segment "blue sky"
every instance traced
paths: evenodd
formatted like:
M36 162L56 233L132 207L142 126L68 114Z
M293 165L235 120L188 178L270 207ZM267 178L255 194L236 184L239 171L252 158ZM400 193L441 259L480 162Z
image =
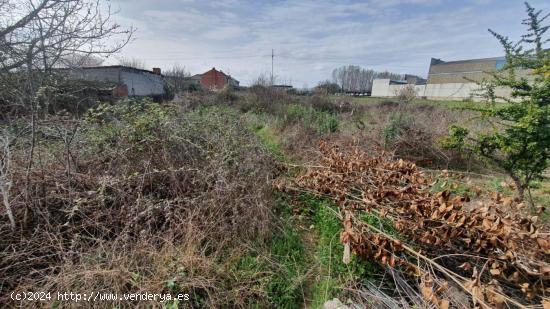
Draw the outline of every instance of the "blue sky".
M292 83L295 87L314 86L321 80L330 78L332 70L338 66L350 64L379 70L426 75L431 57L452 60L500 56L502 51L498 43L488 32L488 28L516 39L523 33L521 22L525 15L523 0L401 0L334 1L324 0L300 1L180 0L110 0L112 7L120 11L115 19L122 25L137 27L134 40L117 57L136 58L143 59L149 67L157 66L166 69L175 64L180 64L193 74L202 73L213 66L229 73L246 85L261 74L271 74L271 49L275 49L275 74L280 83ZM531 5L550 13L550 1L532 0Z

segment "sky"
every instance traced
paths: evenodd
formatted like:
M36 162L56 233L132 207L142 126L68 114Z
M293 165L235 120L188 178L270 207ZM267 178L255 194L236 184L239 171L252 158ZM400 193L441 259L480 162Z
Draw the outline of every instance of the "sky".
M430 59L455 60L501 56L503 52L498 42L486 29L490 28L513 39L518 39L525 29L521 22L525 15L524 1L514 0L376 0L354 1L306 0L302 1L282 0L251 1L247 0L106 0L116 12L115 21L122 26L137 28L132 42L107 63L116 63L118 58L135 58L143 60L148 67L161 67L164 71L177 63L193 74L203 73L213 67L220 69L236 78L243 85L248 85L262 74L271 75L271 53L274 49L274 74L278 83L291 84L298 88L315 86L319 81L330 79L332 70L342 65L357 65L365 68L426 76L429 68ZM550 1L530 0L531 6L550 13Z

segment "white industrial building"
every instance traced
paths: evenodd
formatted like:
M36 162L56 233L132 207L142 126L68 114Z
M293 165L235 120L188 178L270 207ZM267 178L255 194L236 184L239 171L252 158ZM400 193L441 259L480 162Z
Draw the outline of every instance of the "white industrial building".
M430 99L443 100L455 100L470 99L477 100L481 99L480 87L478 83L484 80L490 80L495 72L504 67L505 60L504 57L488 58L445 62L439 59L433 59L431 60L427 83L414 86L418 96ZM403 81L395 81L387 79L375 79L373 85L372 96L379 97L393 97L397 95L402 88L411 83ZM505 88L496 88L496 96L506 97L510 97L510 90ZM529 72L526 70L518 72L518 76L528 76Z

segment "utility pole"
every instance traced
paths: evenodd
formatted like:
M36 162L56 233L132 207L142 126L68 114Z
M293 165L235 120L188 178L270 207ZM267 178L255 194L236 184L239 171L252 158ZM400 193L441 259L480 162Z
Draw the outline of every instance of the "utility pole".
M272 49L272 55L271 53L272 63L271 78L271 86L273 86L274 82L274 74L273 76L274 68L273 70L274 66L274 49Z

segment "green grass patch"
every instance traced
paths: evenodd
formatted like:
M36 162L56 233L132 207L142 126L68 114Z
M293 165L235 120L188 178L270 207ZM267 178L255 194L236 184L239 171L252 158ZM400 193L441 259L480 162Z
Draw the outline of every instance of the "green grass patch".
M247 307L252 308L262 308L267 304L274 308L298 308L302 307L303 303L304 284L306 276L307 264L305 258L304 248L299 233L290 225L286 225L274 236L269 245L268 254L262 255L246 255L239 259L233 269L233 271L238 280L256 280L256 289L266 296L267 299L258 298L256 302L247 303Z
M347 286L351 283L360 282L368 278L368 274L380 271L373 265L361 261L353 254L350 264L345 265L342 260L344 247L340 240L340 234L343 228L341 220L336 215L338 209L330 200L319 198L309 195L301 195L297 199L312 212L311 222L317 235L317 242L314 249L314 259L317 269L317 278L311 287L310 294L312 308L322 308L325 302L336 297L341 297L344 295L343 288Z
M550 220L550 178L546 178L540 181L535 181L531 191L532 196L534 205L541 206L545 207L545 210L540 213L538 213L539 219L542 224L547 224Z
M303 306L304 285L306 278L307 267L306 254L300 235L291 224L286 224L278 235L275 235L270 247L273 261L277 264L277 268L267 287L267 291L270 302L276 308L298 308Z
M337 116L333 113L327 111L315 109L314 107L308 105L294 104L289 104L284 111L284 122L289 123L299 123L307 128L313 129L319 134L333 133L339 130L339 122Z
M267 126L263 125L264 126L255 126L254 131L259 138L262 143L277 159L281 161L285 161L285 157L283 152L281 148L277 137L271 128Z
M469 100L433 100L417 98L410 104L419 106L424 105L439 107L447 109L461 109L472 105L473 104L483 104L480 102L473 102ZM393 98L389 97L388 98L378 97L343 97L356 103L368 104L372 104L374 105L386 102L399 102L397 98ZM332 99L336 99L340 100L343 98L340 96L331 96Z
M265 287L269 303L275 308L300 308L304 306L304 296L312 301L306 305L320 309L327 300L344 295L343 288L366 279L368 274L379 273L380 269L378 266L360 261L353 255L350 263L346 265L342 262L344 247L340 240L340 234L343 228L341 220L337 216L338 208L329 200L305 194L297 196L291 196L280 194L278 200L277 215L282 221L281 231L274 236L270 245L269 264L254 257L245 257L240 263L241 273L255 273L265 271L274 271ZM334 132L338 126L336 117L328 112L316 110L308 106L291 105L286 111L286 121L299 121L303 124L314 125L319 133ZM261 123L256 123L252 128L261 141L279 160L284 161L285 157L276 134L270 127ZM303 215L301 224L296 222L297 218L293 212L296 207L302 207ZM298 232L298 225L313 225L311 232ZM304 243L304 234L309 234L315 239L310 243ZM307 276L310 271L313 275Z
M377 215L373 213L364 213L360 218L369 225L381 230L398 239L403 240L404 239L393 225L392 221L386 218L381 218Z
M435 100L421 99L417 99L412 102L413 105L422 106L431 106L438 107L451 110L462 109L474 106L478 104L483 104L479 102L475 102L468 100L448 100L450 101L444 100Z
M469 187L461 181L452 178L446 177L444 178L437 178L430 188L430 192L433 193L441 192L447 190L453 195L462 196L466 194L470 194L471 191Z
M299 231L291 222L290 217L292 207L288 202L289 197L279 194L276 214L281 220L281 224L276 230L264 249L259 253L242 255L231 268L233 275L238 282L255 280L257 290L265 296L247 304L247 308L264 308L268 306L272 308L301 308L304 304L304 294L307 276L307 271L310 266L307 253Z

